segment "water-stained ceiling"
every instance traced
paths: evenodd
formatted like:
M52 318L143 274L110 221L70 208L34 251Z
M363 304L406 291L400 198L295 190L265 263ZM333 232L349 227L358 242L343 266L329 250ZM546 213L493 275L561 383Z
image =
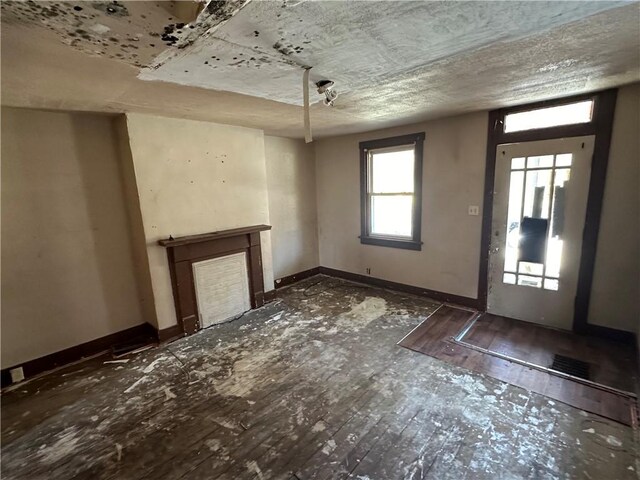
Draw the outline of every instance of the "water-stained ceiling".
M324 135L369 129L452 114L584 92L640 80L640 10L637 2L380 2L280 0L274 1L231 0L207 2L18 2L2 1L2 57L3 103L40 107L49 102L89 110L119 111L138 110L264 128L269 132L297 137L301 134L302 71L311 66L311 80L332 79L341 95L332 109L317 104L311 109L315 132ZM39 67L24 64L52 51L71 68L79 69L74 78L80 94L72 99L60 83L71 76L54 68L42 56ZM36 71L48 75L50 82L30 81L23 73ZM96 82L104 68L104 82L111 78L110 92Z

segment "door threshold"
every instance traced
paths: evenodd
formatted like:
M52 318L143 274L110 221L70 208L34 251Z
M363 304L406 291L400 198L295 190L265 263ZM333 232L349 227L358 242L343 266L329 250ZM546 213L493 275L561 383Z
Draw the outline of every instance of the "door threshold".
M481 347L465 341L464 338L483 315L479 314L473 316L463 327L458 334L450 338L449 342L498 358L546 373L561 378L572 381L611 393L624 396L634 400L638 399L636 393L626 390L614 387L591 380L575 376L534 363L487 348ZM548 328L544 326L535 325L542 328Z

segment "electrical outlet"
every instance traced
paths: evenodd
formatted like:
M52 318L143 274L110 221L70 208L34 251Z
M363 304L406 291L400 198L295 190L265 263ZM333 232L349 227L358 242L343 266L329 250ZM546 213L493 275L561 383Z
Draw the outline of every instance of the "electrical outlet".
M479 206L475 205L470 205L468 208L468 215L473 216L478 216L479 214Z
M371 270L370 268L366 268L366 274L370 275L371 274Z
M18 368L11 369L10 372L12 383L16 383L24 380L25 379L23 369L22 367L16 367Z

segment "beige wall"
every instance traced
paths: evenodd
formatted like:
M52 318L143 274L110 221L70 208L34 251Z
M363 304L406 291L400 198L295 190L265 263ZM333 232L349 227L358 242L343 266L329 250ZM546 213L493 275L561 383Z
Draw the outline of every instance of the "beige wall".
M269 210L272 227L273 270L276 281L283 277L319 266L317 227L317 215L314 150L312 145L305 144L302 140L265 136L265 150L269 196Z
M1 285L2 307L2 369L143 323L133 269L128 220L124 204L123 187L111 117L2 108L2 270Z
M372 276L467 297L476 297L481 217L467 215L468 205L482 205L487 125L487 113L477 113L382 131L323 139L310 146L299 140L263 136L262 131L200 122L132 114L114 121L109 117L2 108L2 364L4 368L128 328L147 321L163 329L176 323L165 250L157 245L157 239L262 223L273 224L273 232L262 234L265 290L273 288L273 279L321 265L362 274L370 267ZM631 331L640 329L640 172L640 84L619 89L589 319L593 323ZM360 244L359 179L358 142L365 140L422 131L426 132L423 186L423 251L415 252Z
M320 260L322 266L364 274L369 267L374 277L473 298L477 297L477 287L482 216L468 216L468 205L482 205L486 151L488 113L476 113L467 115L397 128L320 140L316 144L316 163ZM420 252L360 244L359 145L361 141L423 131L426 133L423 166L422 250Z
M614 328L640 332L640 83L631 86L620 88L616 108L604 198L589 314L589 322Z
M113 120L117 138L117 143L121 165L124 190L124 197L130 225L132 251L134 260L134 273L137 281L140 304L146 322L157 328L158 322L155 306L146 238L144 230L138 190L129 139L129 134L125 115L120 115Z
M316 155L320 265L363 274L368 266L372 276L449 293L475 298L477 294L478 262L482 208L482 197L486 156L487 113L476 113L399 128L325 139L316 143ZM589 316L589 322L630 331L640 331L640 149L638 133L640 129L640 84L620 88L616 110ZM419 131L426 131L423 184L422 253L359 244L360 225L358 142ZM481 205L480 217L467 216L467 206Z
M166 328L176 323L172 291L165 249L156 244L159 239L221 230L258 224L269 224L268 199L263 132L258 130L220 125L211 123L134 114L127 114L127 121L129 140L139 196L157 318L159 328ZM265 231L261 235L265 290L273 289L270 233Z

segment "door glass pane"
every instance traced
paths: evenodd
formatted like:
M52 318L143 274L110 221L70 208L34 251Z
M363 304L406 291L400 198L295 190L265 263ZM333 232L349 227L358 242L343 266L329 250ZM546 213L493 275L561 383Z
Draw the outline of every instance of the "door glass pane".
M554 156L552 155L547 155L543 156L533 156L527 158L527 168L549 168L553 166Z
M553 279L545 278L544 281L544 288L548 290L552 290L557 291L559 288L559 282L557 279Z
M556 155L556 167L566 167L571 166L572 160L572 154L568 153L569 154L562 154Z
M572 153L564 154L512 158L509 188L505 246L504 250L505 260L503 272L503 283L539 288L554 291L559 290L559 279L562 260L566 190L570 177L570 168L563 166L572 164ZM527 233L522 233L526 222L531 225ZM544 230L533 227L544 221ZM523 235L528 235L523 246Z
M552 173L552 169L527 171L525 193L523 217L540 218L548 219L549 213L550 191L550 186Z
M507 226L504 270L507 271L515 272L517 268L517 264L521 210L525 173L522 171L513 171L510 176L509 197L507 222Z
M546 276L559 278L562 259L564 226L565 220L565 204L567 184L570 178L570 169L567 168L555 169L554 186L550 233L547 245L546 272Z
M411 147L405 150L386 152L373 152L370 154L371 188L371 193L408 193L414 191L414 149Z
M513 158L511 162L511 169L513 170L520 169L524 169L525 167L525 158L523 157L519 157L517 158Z
M504 273L503 278L503 283L510 284L515 284L516 282L516 275L511 273Z
M371 195L371 235L396 236L412 238L412 209L413 195Z
M534 263L526 262L519 262L518 272L527 274L536 275L543 275L543 264Z
M518 285L527 286L538 288L542 288L542 278L540 277L534 277L522 275L518 275Z

